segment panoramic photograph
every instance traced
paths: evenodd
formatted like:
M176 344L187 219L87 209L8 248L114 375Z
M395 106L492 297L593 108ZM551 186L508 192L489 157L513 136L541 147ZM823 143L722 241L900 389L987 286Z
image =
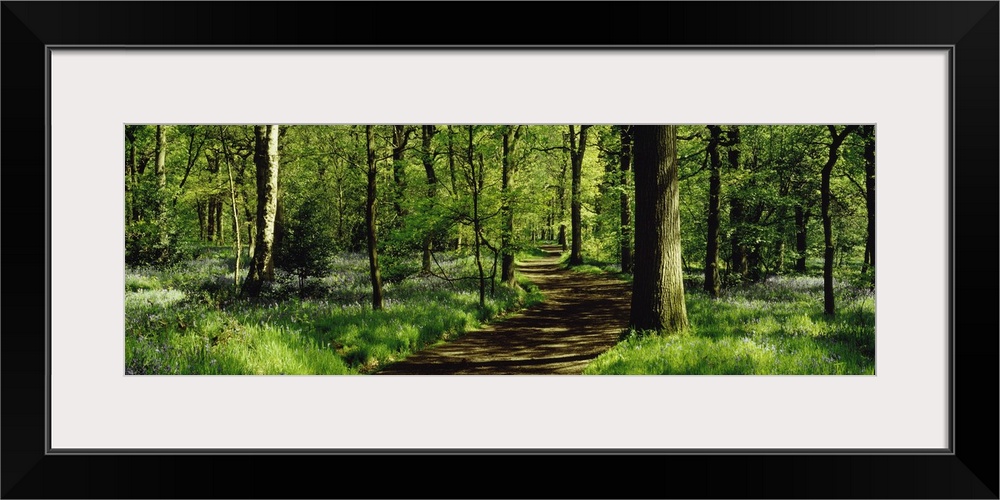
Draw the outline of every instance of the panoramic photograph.
M386 124L369 125L129 124L124 126L124 372L130 375L875 375L875 125L815 124L610 125Z

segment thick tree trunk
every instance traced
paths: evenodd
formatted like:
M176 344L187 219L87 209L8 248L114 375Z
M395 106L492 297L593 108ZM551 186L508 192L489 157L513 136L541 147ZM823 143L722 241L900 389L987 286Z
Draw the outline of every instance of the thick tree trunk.
M707 146L709 158L710 176L708 213L707 218L707 237L704 289L713 298L717 298L720 292L719 261L720 199L721 182L720 178L721 160L718 149L721 138L721 127L712 124L708 128L710 132L710 139Z
M632 156L632 142L630 125L620 125L619 129L621 146L619 163L620 167L620 187L619 191L620 215L620 253L621 269L623 273L631 273L633 268L632 253L632 236L631 203L629 194Z
M806 273L806 261L808 248L807 245L807 236L808 212L804 209L802 205L796 205L795 210L796 240L796 259L795 270L800 273Z
M683 285L680 231L678 165L676 144L676 126L634 126L635 150L635 182L636 224L635 269L629 326L642 330L656 330L666 333L682 331L688 327Z
M834 246L832 236L832 226L830 212L830 181L832 169L837 159L836 147L830 146L828 163L822 169L821 198L822 221L824 233L824 312L828 315L835 315L835 304L833 282Z
M367 247L370 267L370 276L372 287L372 305L374 310L383 310L383 292L378 259L377 242L376 206L377 196L377 174L376 159L374 147L372 126L368 125L366 129L367 177L366 222Z
M254 159L256 168L257 198L256 231L253 255L248 274L242 288L242 294L251 297L258 297L264 281L268 279L267 272L268 262L272 260L274 237L274 229L277 209L279 162L278 145L279 125L257 125L255 129L255 154Z
M571 255L569 261L569 265L583 265L582 250L582 216L581 212L582 204L581 196L582 190L582 164L587 144L587 131L590 125L581 125L578 144L573 125L569 125L569 132L572 173L571 221Z
M876 185L875 180L875 138L873 125L866 125L861 127L861 132L865 140L865 146L864 153L866 173L866 199L867 221L867 234L865 252L865 261L861 273L867 273L869 268L875 268L875 231L876 227L875 220Z
M839 157L839 148L847 136L858 126L847 126L838 134L835 126L827 125L831 136L828 159L822 170L821 185L821 201L822 219L824 231L824 312L828 315L835 315L835 307L833 273L835 248L833 243L832 222L830 211L831 197L830 183L833 168Z
M421 129L421 158L425 171L427 182L427 194L432 206L436 202L438 181L434 167L434 158L432 148L432 139L436 132L435 126L431 125L423 125ZM431 272L431 253L433 241L435 235L433 229L427 229L422 246L422 272L427 273Z

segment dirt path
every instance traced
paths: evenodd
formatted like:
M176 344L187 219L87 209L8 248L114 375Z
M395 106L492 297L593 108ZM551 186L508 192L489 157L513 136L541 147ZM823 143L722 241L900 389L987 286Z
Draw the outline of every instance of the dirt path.
M558 264L561 249L557 246L541 247L549 256L521 264L518 269L542 290L547 299L542 303L480 330L469 332L456 340L421 351L400 362L387 367L378 374L463 374L579 374L589 361L615 344L628 319L631 290L629 284L607 276L590 274L561 269Z

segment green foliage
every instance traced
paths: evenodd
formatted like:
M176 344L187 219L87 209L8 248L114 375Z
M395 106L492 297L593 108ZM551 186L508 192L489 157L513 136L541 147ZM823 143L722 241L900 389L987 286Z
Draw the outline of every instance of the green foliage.
M374 312L367 304L366 262L361 254L335 256L333 264L337 272L321 282L328 295L309 299L289 298L278 285L270 299L256 302L233 300L232 279L218 275L227 267L225 253L192 261L173 269L133 268L126 273L126 372L130 374L346 374L369 373L436 342L452 338L506 314L540 301L542 297L536 286L521 279L521 288L498 287L496 295L488 300L486 309L480 309L474 287L463 284L450 284L432 276L413 276L386 287L386 309ZM464 257L441 255L442 262L448 272L461 272L469 263Z
M323 204L315 197L310 197L303 200L289 221L285 223L283 236L275 249L275 260L276 266L297 276L301 288L308 277L320 276L328 272L331 267L330 261L336 249L336 243L330 231L330 218L323 209Z
M340 342L340 333L307 333L287 315L292 303L362 309L370 302L365 219L367 176L364 126L295 125L281 128L279 198L283 231L276 248L277 281L267 283L256 305L246 304L234 293L232 244L238 230L245 250L255 230L256 192L253 126L168 125L165 186L161 188L154 172L155 125L127 125L125 159L135 166L126 176L125 225L126 290L131 313L159 304L201 311L213 317L208 350L190 337L190 326L173 333L155 321L128 338L130 370L137 373L359 373L413 350L529 301L532 292L489 282L495 250L515 252L517 260L541 256L533 246L540 239L555 239L562 223L570 233L570 179L564 141L567 125L525 125L509 153L509 189L501 190L502 138L506 125L474 125L471 152L466 125L440 126L427 144L417 127L401 160L392 164L392 125L375 125L377 237L388 311L403 308L417 324L343 313L365 326L340 350L323 347L323 342ZM772 279L814 279L822 273L822 229L819 212L819 181L829 139L824 125L742 125L739 143L720 145L720 267L724 298L708 303L730 315L731 326L713 323L716 318L695 304L688 308L695 331L687 342L708 342L701 348L718 348L721 356L751 355L752 346L708 334L751 321L752 306L742 316L723 307L730 299L767 290L764 300L786 305L789 310L762 305L756 314L811 333L810 339L838 339L865 351L869 334L866 325L846 336L833 332L838 328L803 311L822 302L821 294L772 286ZM620 273L621 193L632 194L632 175L620 173L621 142L617 125L593 125L582 171L582 247L585 263L574 271ZM844 143L832 179L835 276L842 290L873 291L874 271L861 272L866 235L864 139L852 135ZM680 219L685 285L696 303L704 277L708 204L707 131L704 125L679 126ZM473 261L474 191L483 241L482 256L488 299L484 308L468 308L477 298L478 271ZM796 208L808 212L805 273L794 273ZM434 273L460 279L451 282L421 274L420 253L428 240L445 269L432 262ZM748 252L749 269L743 274L734 269L734 244ZM838 297L838 322L856 308L854 295ZM321 323L342 313L318 308L308 321ZM513 210L513 231L507 232L501 215L503 205ZM281 305L272 316L254 317L251 308ZM764 370L766 353L759 351L752 370ZM250 255L244 253L238 273L245 277ZM773 338L754 339L756 345L776 345ZM333 322L331 328L349 331L353 326ZM283 353L284 359L265 356L261 352ZM729 152L739 152L739 165L731 161ZM437 181L432 184L425 168L429 165ZM732 127L722 124L724 141ZM635 344L655 341L636 337ZM208 203L216 208L209 220Z
M176 231L171 227L162 223L142 220L127 226L125 234L125 262L130 265L167 265L176 263L186 256L182 247L178 244Z
M388 256L384 261L384 263L381 267L381 275L384 283L398 283L420 272L420 265L415 259Z
M826 317L822 309L822 281L814 278L772 278L765 282L748 285L714 300L696 290L687 292L687 307L691 330L686 334L662 336L652 332L626 332L619 344L593 361L586 369L586 374L873 374L875 354L874 301L870 293L847 286L838 289L841 312L833 319Z

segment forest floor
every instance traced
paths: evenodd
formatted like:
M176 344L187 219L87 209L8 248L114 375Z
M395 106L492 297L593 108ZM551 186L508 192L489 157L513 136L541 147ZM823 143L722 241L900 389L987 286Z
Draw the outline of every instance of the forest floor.
M595 358L616 344L627 324L629 314L631 285L606 274L589 274L562 268L560 264L561 246L543 246L546 257L526 261L518 266L518 270L541 289L546 298L543 302L504 320L465 334L458 339L437 345L414 354L402 361L385 367L379 374L404 375L455 375L544 374L579 374Z

